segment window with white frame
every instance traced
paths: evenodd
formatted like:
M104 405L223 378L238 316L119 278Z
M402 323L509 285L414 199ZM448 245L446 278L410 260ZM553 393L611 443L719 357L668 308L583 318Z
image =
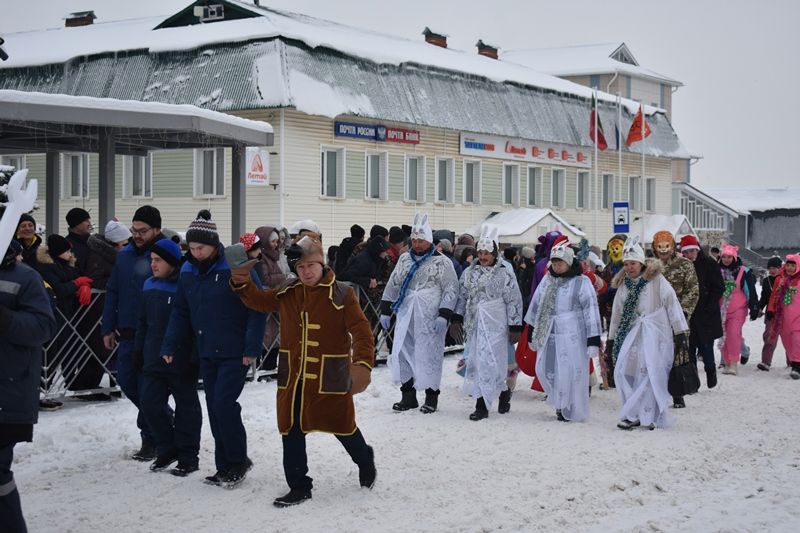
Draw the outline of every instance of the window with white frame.
M16 170L20 170L26 168L26 155L5 155L0 157L0 165L13 166Z
M515 164L503 164L503 179L502 183L503 193L503 204L508 205L519 206L519 165Z
M602 177L602 209L611 209L613 202L613 192L614 176L611 174L604 174Z
M641 210L641 200L640 196L641 184L641 178L637 176L629 177L629 183L628 194L629 208L632 210Z
M579 171L577 174L577 185L576 208L581 209L587 209L590 207L589 202L589 172L583 171Z
M463 167L463 203L468 204L481 204L481 185L482 175L481 162L473 160L465 160Z
M407 156L405 162L405 175L404 200L408 202L417 202L421 203L425 202L425 192L426 188L425 179L425 156Z
M528 167L527 185L526 189L527 193L526 205L530 207L539 207L543 205L541 196L542 186L542 167Z
M454 161L450 158L436 158L436 201L440 203L454 203Z
M225 176L224 167L225 161L223 148L209 148L207 149L194 149L194 196L199 197L219 197L224 196L225 192L224 184Z
M367 152L366 159L366 182L365 187L367 199L382 200L388 199L388 154L385 152Z
M345 157L345 148L329 147L321 147L321 168L320 196L327 198L344 198L345 192L345 167L344 163Z
M551 207L563 208L565 205L565 169L552 169L551 190Z
M73 199L77 198L84 199L89 198L89 155L84 153L63 153L61 156L61 173L62 195L62 199Z
M123 198L148 198L152 197L152 158L150 154L146 156L123 156Z
M645 207L647 211L655 211L656 207L656 180L653 178L647 178L645 182L646 186Z

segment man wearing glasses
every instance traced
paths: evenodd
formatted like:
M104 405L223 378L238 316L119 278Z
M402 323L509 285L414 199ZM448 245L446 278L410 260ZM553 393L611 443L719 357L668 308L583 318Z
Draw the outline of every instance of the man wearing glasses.
M139 388L141 368L136 368L133 355L135 331L144 281L152 275L150 264L150 249L153 243L163 238L161 231L161 218L159 210L153 206L145 205L136 209L130 229L133 240L119 252L108 283L101 330L106 348L111 350L119 343L117 354L117 380L122 391L139 408ZM140 411L137 418L137 425L141 431L142 444L140 450L130 457L139 461L152 461L157 456L152 435Z

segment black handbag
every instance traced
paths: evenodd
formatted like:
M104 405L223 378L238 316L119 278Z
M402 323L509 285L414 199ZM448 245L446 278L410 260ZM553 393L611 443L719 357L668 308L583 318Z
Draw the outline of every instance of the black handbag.
M675 352L673 366L670 371L668 383L668 392L674 397L680 397L696 393L700 387L700 381L697 370L696 365L693 365L689 356L685 335L679 335L680 341L676 337L675 348Z

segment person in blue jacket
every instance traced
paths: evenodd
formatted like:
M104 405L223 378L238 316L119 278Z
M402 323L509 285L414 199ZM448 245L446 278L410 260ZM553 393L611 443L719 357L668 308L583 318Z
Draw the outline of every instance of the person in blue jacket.
M188 260L181 269L175 301L161 352L162 356L172 356L193 337L200 360L209 420L215 443L216 473L206 478L207 483L228 487L234 486L243 480L252 463L247 454L246 432L241 417L241 408L237 400L243 389L248 369L257 356L261 355L266 315L247 308L228 286L231 271L220 243L216 225L207 210L202 210L188 228L186 238L190 252ZM252 272L253 282L261 287L256 274Z
M117 381L122 391L130 401L139 408L140 373L133 365L134 343L138 312L144 283L152 274L150 266L150 247L161 238L161 216L158 209L145 204L135 211L130 229L133 241L119 251L110 277L107 283L101 330L105 347L111 351L119 342L116 358ZM153 461L156 456L153 435L143 416L139 411L137 418L137 425L140 431L142 441L140 450L134 453L130 458L141 461Z
M56 334L56 324L49 298L40 275L28 265L17 262L17 256L22 254L22 247L13 242L3 253L0 263L0 530L14 533L27 531L19 496L11 468L15 444L19 442L31 442L33 437L33 425L37 422L39 407L39 382L42 369L43 345Z
M163 239L154 243L150 250L153 276L145 281L135 338L134 363L141 372L140 409L153 434L158 458L150 466L151 471L162 471L177 461L178 465L169 472L174 475L182 477L198 470L198 459L202 421L202 414L197 391L199 364L191 342L178 347L172 357L161 357L161 347L175 299L182 258L180 246L171 240ZM174 398L175 408L174 422L166 410L170 394Z

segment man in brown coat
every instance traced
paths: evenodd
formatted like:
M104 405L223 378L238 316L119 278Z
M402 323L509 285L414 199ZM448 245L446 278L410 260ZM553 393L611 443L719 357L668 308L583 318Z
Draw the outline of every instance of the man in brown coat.
M298 279L286 287L266 290L259 289L250 281L249 272L253 262L232 270L231 286L247 307L263 312L279 312L281 325L277 383L277 408L278 428L283 437L283 460L285 475L290 491L272 502L278 507L292 506L311 498L312 480L308 475L305 435L313 431L333 433L342 444L359 468L360 486L372 489L376 476L373 452L356 425L353 395L364 391L369 384L374 358L374 342L369 323L362 311L353 289L336 281L333 273L326 265L321 243L311 237L304 237L297 243L295 253L300 256L295 266Z

